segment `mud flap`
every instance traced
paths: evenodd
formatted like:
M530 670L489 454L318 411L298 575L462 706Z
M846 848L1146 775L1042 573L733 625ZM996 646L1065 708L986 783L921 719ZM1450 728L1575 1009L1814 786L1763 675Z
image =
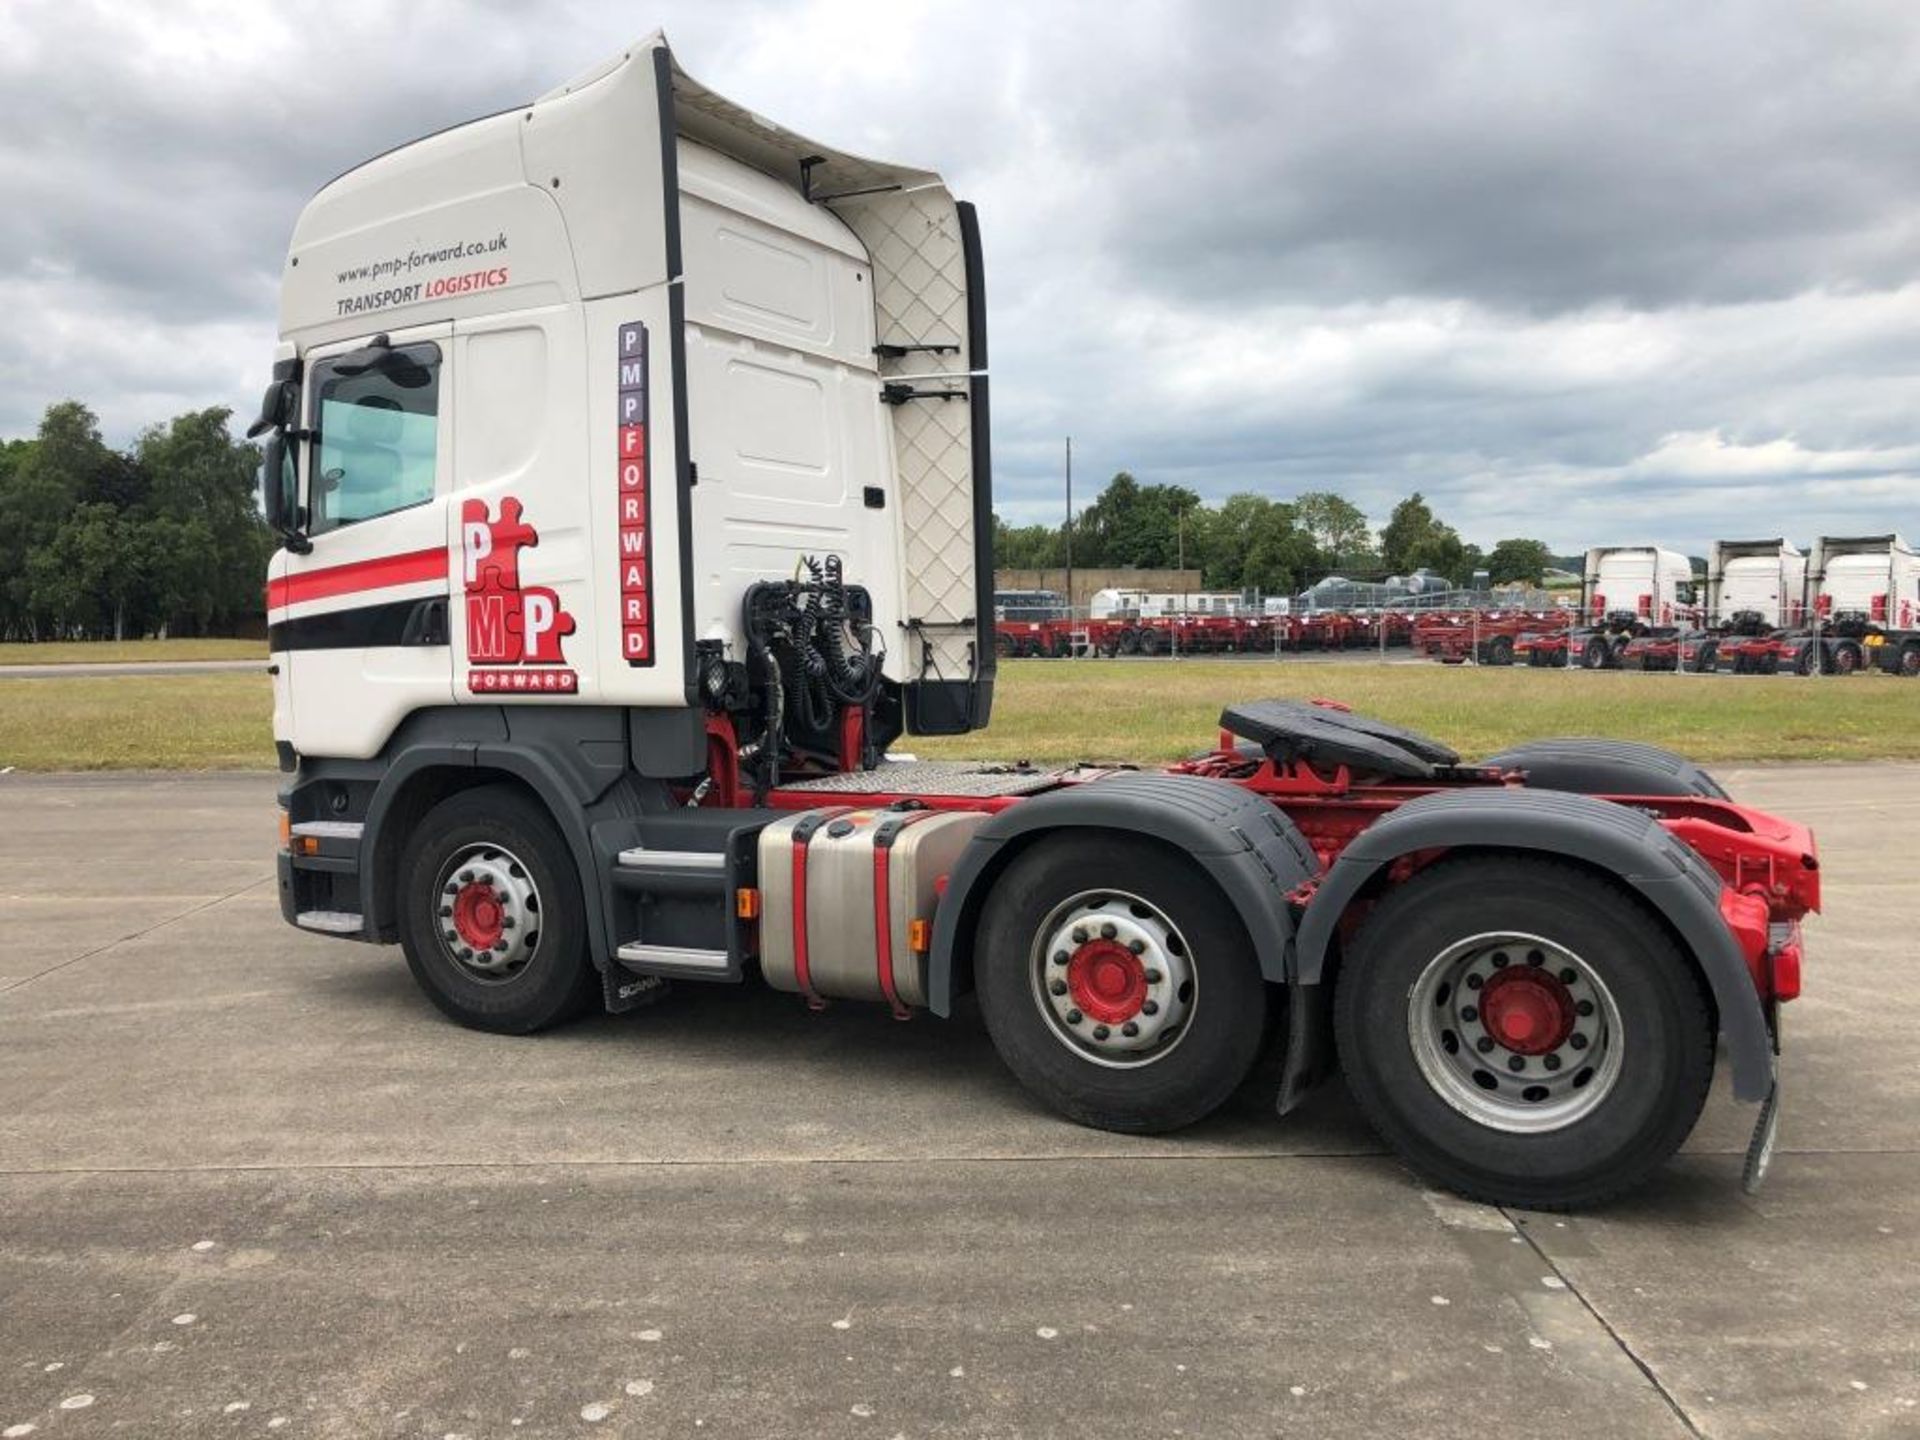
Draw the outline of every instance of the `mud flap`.
M1779 1123L1779 1079L1780 1021L1777 1004L1769 1004L1767 1019L1772 1042L1772 1079L1760 1109L1754 1130L1747 1149L1742 1180L1743 1191L1749 1195L1757 1193L1769 1172L1777 1143Z

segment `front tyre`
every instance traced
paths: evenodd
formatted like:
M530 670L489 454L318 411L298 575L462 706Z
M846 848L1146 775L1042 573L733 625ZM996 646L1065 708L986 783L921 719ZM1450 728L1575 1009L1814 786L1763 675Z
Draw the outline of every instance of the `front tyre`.
M1690 964L1636 900L1599 877L1548 860L1463 858L1439 863L1393 891L1374 910L1342 964L1335 997L1336 1040L1349 1086L1376 1129L1414 1169L1449 1189L1492 1203L1554 1209L1592 1206L1638 1185L1677 1149L1698 1118L1711 1079L1714 1035L1705 996Z
M1027 1089L1070 1120L1101 1129L1143 1134L1177 1129L1205 1117L1227 1099L1252 1068L1263 1040L1267 996L1250 941L1215 886L1189 858L1145 840L1095 831L1043 839L1011 865L990 894L976 947L975 981L984 1020L1000 1056Z
M588 958L585 912L573 858L550 818L520 791L506 786L485 786L456 794L436 806L418 823L403 852L399 896L401 942L414 977L439 1010L468 1027L506 1033L530 1033L580 1013L598 991L598 975Z

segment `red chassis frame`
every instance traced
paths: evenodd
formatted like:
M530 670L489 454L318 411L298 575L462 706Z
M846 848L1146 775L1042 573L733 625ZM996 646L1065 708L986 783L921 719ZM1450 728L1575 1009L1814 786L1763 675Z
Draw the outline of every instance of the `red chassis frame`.
M1747 806L1707 797L1608 795L1595 798L1643 810L1710 864L1723 881L1719 912L1739 945L1761 999L1782 1002L1796 998L1800 992L1801 921L1820 908L1819 866L1814 838L1808 827ZM1303 763L1279 763L1243 750L1234 734L1223 730L1214 751L1164 767L1166 773L1201 776L1239 785L1269 800L1286 813L1320 860L1321 874L1288 898L1303 906L1346 846L1369 827L1404 803L1435 791L1482 787L1524 787L1523 774L1491 767L1458 767L1437 784L1379 783L1353 776L1344 765L1326 774ZM732 723L724 716L708 717L710 768L702 805L732 807L747 803ZM906 795L879 790L859 795L860 804L876 808L908 800L930 809L999 812L1033 796ZM823 797L816 791L775 788L760 799L769 808L802 810L820 807ZM1403 858L1390 869L1390 880L1401 882L1445 852L1429 851ZM1061 775L1059 788L1091 782L1128 766L1088 767ZM1362 918L1364 901L1344 918L1349 927Z

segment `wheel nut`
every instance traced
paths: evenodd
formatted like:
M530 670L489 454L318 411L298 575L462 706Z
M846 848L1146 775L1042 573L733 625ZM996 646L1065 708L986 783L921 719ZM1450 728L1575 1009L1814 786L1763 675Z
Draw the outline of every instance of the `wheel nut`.
M1082 1022L1083 1018L1082 1013L1077 1009L1069 1009L1066 1016L1067 1023L1071 1025L1076 1025Z
M1575 1009L1577 1015L1584 1017L1591 1016L1594 1012L1594 1006L1592 1002L1584 999L1576 1002Z
M1068 964L1070 959L1069 951L1059 950L1053 954L1052 959L1054 964L1063 966Z
M462 946L458 952L458 958L464 961L471 961L473 958L473 951L469 948Z
M471 870L460 872L459 879L462 883L471 883L474 879L474 874Z
M1142 1002L1142 1013L1151 1016L1158 1014L1159 1008L1157 1001L1149 999Z
M1122 1027L1122 1031L1123 1035L1130 1038L1135 1037L1139 1034L1139 1027L1136 1022L1128 1021Z
M1460 1013L1462 1020L1469 1022L1477 1020L1478 1016L1478 1012L1476 1007L1470 1005L1462 1008Z
M1489 1053L1494 1047L1495 1042L1489 1036L1482 1036L1476 1042L1476 1048L1482 1053Z
M509 949L508 942L503 938L495 942L492 948L495 952L504 953Z
M1578 977L1576 971L1569 967L1560 970L1558 976L1561 982L1568 985L1576 983Z
M1546 1069L1550 1071L1556 1071L1561 1068L1562 1062L1560 1058L1557 1054L1550 1054L1545 1056L1543 1062Z
M504 915L501 920L501 925L503 929L511 929L515 927L516 921L511 915Z
M1076 926L1071 933L1071 937L1076 944L1083 944L1089 939L1089 933L1085 926Z
M451 906L443 906L439 908L439 914L441 918L448 918L452 916L453 912Z
M1467 988L1474 990L1482 988L1484 982L1480 976L1469 974L1466 979Z
M1528 952L1527 962L1530 967L1540 967L1544 965L1544 954L1537 950Z
M1492 957L1491 962L1495 969L1506 968L1510 963L1510 957L1504 952L1496 952Z
M1148 984L1157 984L1161 983L1164 977L1160 970L1151 968L1146 970L1145 977Z
M1069 988L1066 982L1060 979L1056 979L1050 982L1049 989L1051 994L1058 995L1062 995L1067 993Z
M450 881L445 885L443 893L450 895L456 895L459 889L457 882Z
M1104 1025L1096 1025L1092 1032L1093 1038L1099 1041L1103 1041L1108 1039L1111 1033L1108 1027Z
M1576 1032L1569 1039L1569 1043L1575 1050L1583 1050L1587 1048L1589 1043L1586 1036Z
M1128 948L1132 953L1137 955L1143 953L1145 949L1145 942L1136 938L1128 942Z
M1510 1071L1517 1072L1522 1071L1525 1067L1525 1060L1521 1057L1517 1055L1508 1058L1507 1065Z
M1100 934L1102 938L1111 940L1117 937L1117 929L1115 925L1109 922L1103 923L1100 929Z

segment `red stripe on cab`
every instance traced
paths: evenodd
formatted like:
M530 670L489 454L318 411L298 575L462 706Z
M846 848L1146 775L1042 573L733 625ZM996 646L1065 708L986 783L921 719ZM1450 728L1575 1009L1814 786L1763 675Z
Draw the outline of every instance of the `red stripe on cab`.
M270 610L300 603L370 590L445 578L449 571L448 552L445 545L289 575L269 581L267 603Z

